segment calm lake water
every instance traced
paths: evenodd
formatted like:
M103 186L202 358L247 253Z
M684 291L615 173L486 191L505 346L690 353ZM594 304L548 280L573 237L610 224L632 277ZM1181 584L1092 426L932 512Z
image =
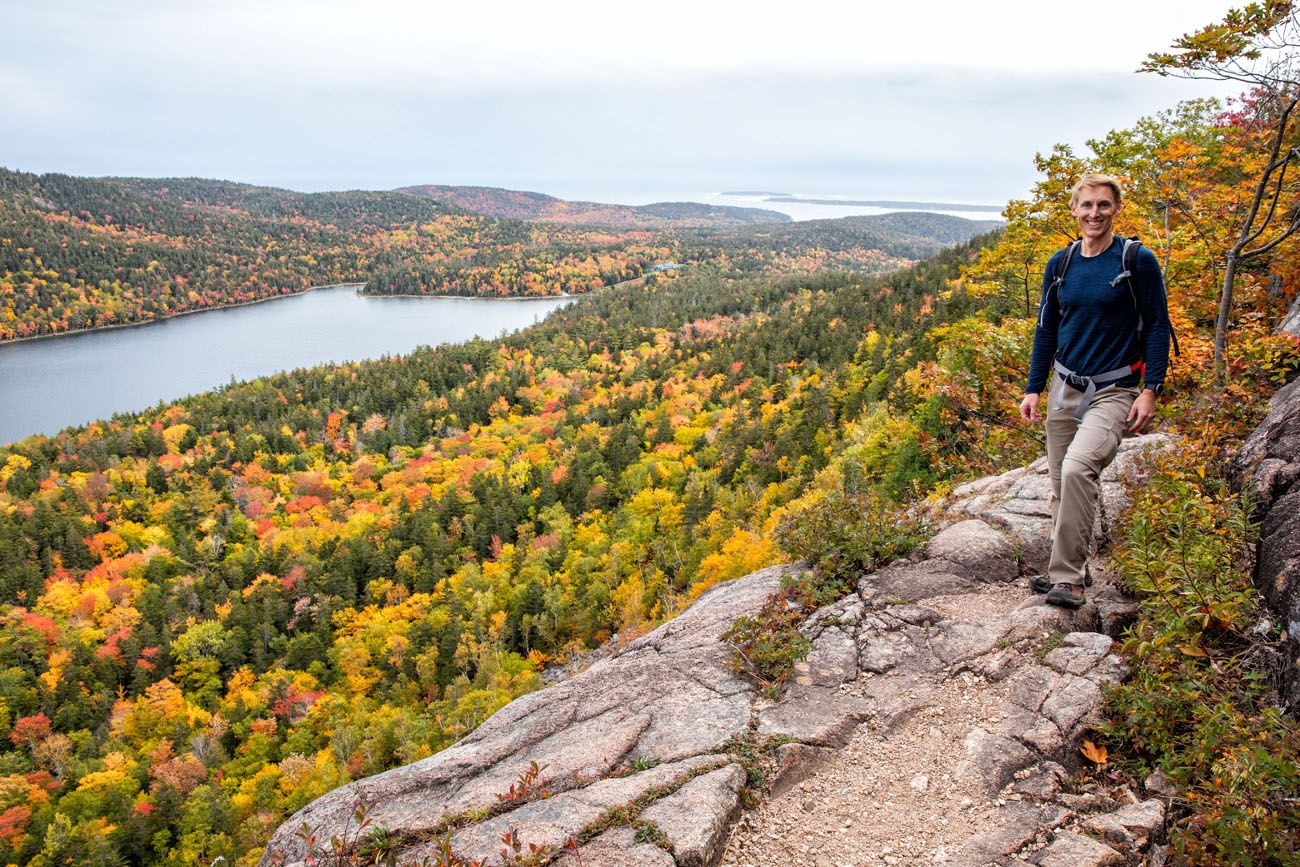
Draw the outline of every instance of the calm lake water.
M146 325L0 346L0 443L9 443L35 433L49 433L121 412L138 411L167 400L288 369L405 353L419 346L464 341L477 336L489 338L533 324L573 299L494 300L359 296L355 286L339 286L249 306L193 314Z

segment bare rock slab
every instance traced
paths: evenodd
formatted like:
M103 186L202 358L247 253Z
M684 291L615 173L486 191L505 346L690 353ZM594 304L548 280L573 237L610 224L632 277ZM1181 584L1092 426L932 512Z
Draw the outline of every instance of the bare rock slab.
M1078 675L1084 675L1091 671L1110 651L1115 641L1108 636L1093 632L1075 632L1065 635L1060 645L1045 656L1044 663L1060 672Z
M1269 414L1248 438L1232 461L1232 471L1237 485L1251 491L1256 518L1261 522L1254 582L1275 615L1286 628L1287 638L1283 650L1290 664L1283 685L1284 700L1293 713L1300 708L1300 516L1300 382L1300 378L1277 391L1271 400Z
M851 635L838 628L827 628L818 636L806 660L807 675L811 683L818 686L833 687L855 679L858 673L857 661L858 649Z
M984 581L1000 581L1016 578L1018 571L1014 549L1007 536L982 520L969 519L949 525L933 537L926 546L929 559L946 561L960 567Z
M733 737L749 732L754 690L728 668L729 649L720 637L736 617L758 610L792 568L779 565L712 588L681 615L568 680L512 701L459 743L431 757L336 789L303 808L275 832L260 863L268 866L277 856L289 865L303 860L307 853L297 831L307 824L326 838L346 826L360 800L373 805L372 819L392 830L417 835L435 830L449 817L469 811L496 808L499 795L534 761L546 767L545 775L561 789L606 776L636 760L669 762L714 752Z
M1165 818L1165 807L1163 802L1157 799L1150 799L1145 801L1125 806L1113 812L1089 817L1084 821L1084 828L1110 842L1143 849L1154 833L1163 826Z
M1001 864L1006 858L1032 840L1044 826L1050 826L1061 820L1065 811L1054 807L1037 807L1025 802L1009 802L998 811L993 828L970 839L953 854L948 863L954 867L986 867L991 864Z
M974 591L980 583L971 569L945 560L926 560L917 563L905 562L889 566L877 573L871 586L881 598L918 602L934 596Z
M822 687L796 685L790 689L784 701L759 713L758 734L765 738L779 737L822 746L841 746L846 743L859 723L875 710L874 705L860 698L843 694L837 690Z
M968 757L957 766L956 771L960 778L968 779L980 785L989 793L995 793L1013 779L1015 773L1033 764L1036 757L1028 748L1013 736L1000 730L989 731L978 727L968 734L962 743Z
M1300 458L1300 380L1296 380L1276 392L1270 400L1268 415L1251 434L1231 461L1232 474L1248 482L1250 474L1267 476L1267 483L1254 485L1258 498L1256 502L1265 509L1271 504L1272 495L1277 493L1273 483L1280 468Z
M659 766L628 776L602 780L588 786L529 803L509 812L458 831L452 838L452 850L463 859L486 861L495 857L501 848L501 838L508 831L515 831L525 847L530 844L557 851L570 836L574 836L613 808L628 805L646 793L671 784L700 769L719 763L715 757L697 757L689 760ZM435 853L433 848L426 846L404 854L405 858L416 862Z
M462 858L483 862L495 859L502 849L502 837L509 831L515 832L525 848L533 846L553 851L561 848L569 837L577 834L584 827L601 817L603 809L566 793L529 804L512 812L456 832L452 839L453 853ZM414 862L436 855L436 843L429 843L402 853L403 860Z
M580 859L567 854L554 861L555 867L592 867L596 865L603 867L676 867L676 863L669 854L655 845L637 842L635 833L632 828L622 827L605 832L579 849Z
M740 807L740 792L747 775L739 765L732 764L693 779L676 792L656 802L641 812L641 818L654 824L666 835L678 862L683 867L706 867L715 863L723 842Z

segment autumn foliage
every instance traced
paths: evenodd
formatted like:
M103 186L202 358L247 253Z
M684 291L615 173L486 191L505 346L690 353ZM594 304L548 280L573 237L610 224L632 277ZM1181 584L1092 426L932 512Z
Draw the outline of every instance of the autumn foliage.
M934 351L923 330L964 313L966 300L939 295L979 247L971 244L912 270L873 280L845 273L778 279L766 275L777 261L712 266L604 290L519 336L268 377L141 414L0 449L0 662L0 731L15 780L0 806L9 860L54 865L64 851L96 851L134 863L255 862L270 832L293 811L337 785L429 755L462 737L513 697L539 686L542 667L572 661L604 641L626 641L680 610L706 588L785 558L770 531L805 488L839 485L845 430L854 437L854 473L887 480L900 493L933 469L916 456L921 427L891 424L862 447L863 428L843 425L872 405L910 414L918 399L903 373Z
M0 170L0 341L150 321L185 313L276 298L323 285L357 282L368 294L509 297L576 295L648 274L658 264L711 265L725 272L807 273L827 266L876 274L932 254L972 233L967 222L933 215L888 215L861 223L731 225L725 213L696 220L655 219L654 230L634 225L563 225L490 217L400 192L337 192L308 194L201 179L91 179Z
M422 200L364 193L308 196L199 181L89 183L0 172L0 338L145 319L370 274L385 292L587 293L525 334L272 376L0 450L0 858L19 864L255 864L271 831L302 805L343 783L430 755L459 739L514 697L541 686L541 670L645 632L718 582L828 546L845 575L914 542L910 531L890 540L836 516L894 505L1041 454L1036 433L1013 421L1023 387L1043 262L1073 235L1065 190L1084 171L1109 171L1129 180L1121 231L1139 235L1162 262L1183 355L1172 363L1166 421L1191 434L1229 418L1237 430L1268 388L1300 367L1294 341L1271 330L1300 288L1294 239L1280 243L1238 274L1223 390L1209 402L1223 224L1240 207L1263 144L1249 94L1237 105L1196 101L1091 142L1086 156L1060 146L1037 161L1042 174L1029 199L1008 204L1006 230L897 271L936 250L950 224L910 214L879 221L697 229L690 236L489 220ZM665 255L691 265L623 283ZM1235 524L1225 565L1236 566L1246 529ZM1090 759L1122 764L1121 743ZM1216 527L1213 508L1186 525ZM798 648L772 648L778 669Z

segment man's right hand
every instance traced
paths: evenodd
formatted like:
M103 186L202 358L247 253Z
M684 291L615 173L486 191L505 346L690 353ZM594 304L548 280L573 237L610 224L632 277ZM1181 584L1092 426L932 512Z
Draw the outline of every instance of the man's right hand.
M1041 422L1043 418L1038 409L1040 399L1040 395L1036 393L1031 393L1025 395L1020 405L1019 410L1021 416L1025 421L1033 423Z

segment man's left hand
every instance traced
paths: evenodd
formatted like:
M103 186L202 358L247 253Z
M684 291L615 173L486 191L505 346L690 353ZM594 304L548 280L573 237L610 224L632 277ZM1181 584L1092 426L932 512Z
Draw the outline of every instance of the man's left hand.
M1125 421L1130 423L1128 431L1134 434L1140 433L1154 415L1156 395L1152 389L1144 389L1134 402Z

